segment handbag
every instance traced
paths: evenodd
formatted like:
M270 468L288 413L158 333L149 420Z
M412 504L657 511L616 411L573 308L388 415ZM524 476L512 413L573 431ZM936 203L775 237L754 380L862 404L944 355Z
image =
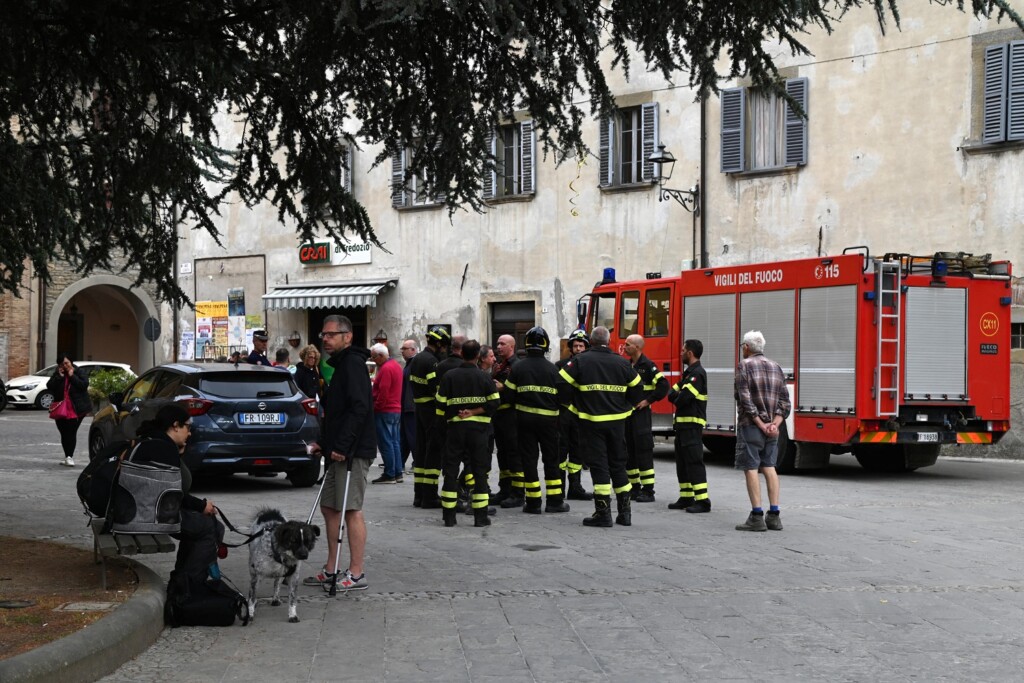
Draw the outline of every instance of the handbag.
M52 402L49 409L49 418L56 419L73 420L79 418L70 399L69 394L69 378L66 376L65 383L64 396L62 400Z

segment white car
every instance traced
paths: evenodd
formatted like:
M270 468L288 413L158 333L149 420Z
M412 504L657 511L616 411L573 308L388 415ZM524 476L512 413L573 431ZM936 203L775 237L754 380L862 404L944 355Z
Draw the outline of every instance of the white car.
M46 389L47 382L58 367L54 364L37 371L36 373L11 379L5 386L8 407L29 407L33 406L47 410L54 399L53 394ZM74 364L87 378L91 373L109 370L124 370L134 377L135 373L128 364L109 362L83 361Z

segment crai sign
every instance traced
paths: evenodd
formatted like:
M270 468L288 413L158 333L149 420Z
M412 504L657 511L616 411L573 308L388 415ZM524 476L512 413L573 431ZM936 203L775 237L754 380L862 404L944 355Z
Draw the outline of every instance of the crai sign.
M366 241L336 242L328 240L304 244L299 247L299 259L301 264L307 266L366 264L371 262L371 245Z

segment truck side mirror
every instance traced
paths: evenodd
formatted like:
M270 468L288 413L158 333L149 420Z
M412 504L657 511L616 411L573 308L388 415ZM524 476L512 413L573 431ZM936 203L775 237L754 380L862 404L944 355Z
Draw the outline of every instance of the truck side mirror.
M579 300L576 304L576 311L578 323L578 326L582 327L585 324L587 312L587 304L584 300Z

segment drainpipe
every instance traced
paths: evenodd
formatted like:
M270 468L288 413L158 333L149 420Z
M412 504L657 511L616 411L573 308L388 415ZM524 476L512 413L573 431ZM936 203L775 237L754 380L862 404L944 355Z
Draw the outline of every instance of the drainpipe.
M705 268L709 267L707 249L706 245L707 233L705 218L707 205L706 160L707 137L706 130L706 97L702 97L700 104L700 161L699 186L701 191L700 200L700 213L698 218L700 235L700 267Z
M46 325L46 308L47 286L44 278L41 274L36 276L39 282L38 289L38 302L37 306L38 310L37 331L37 363L35 367L40 368L45 367L46 341L45 335ZM32 371L31 365L28 372Z
M171 330L172 338L171 358L177 363L179 359L178 326L178 317L179 309L177 305L172 306L172 326ZM174 253L172 266L176 284L180 275L178 261L178 249L176 245ZM173 229L176 236L178 233L178 208L176 202L172 206L172 211Z

